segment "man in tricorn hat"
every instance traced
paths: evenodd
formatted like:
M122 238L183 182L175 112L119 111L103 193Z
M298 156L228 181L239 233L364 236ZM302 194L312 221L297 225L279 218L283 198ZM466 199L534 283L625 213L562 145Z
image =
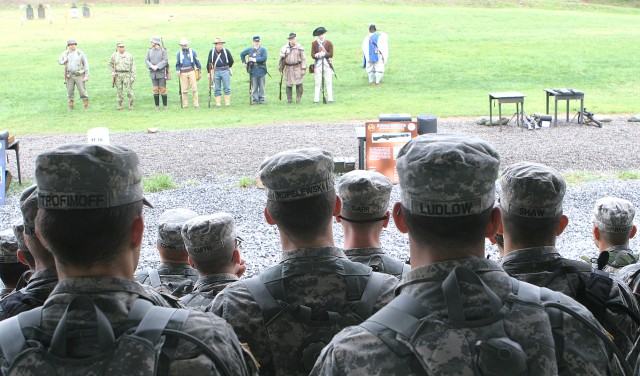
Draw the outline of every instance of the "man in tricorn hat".
M327 30L323 26L316 28L313 32L313 36L318 38L312 42L311 55L315 62L314 64L315 80L314 103L319 103L320 99L320 93L321 89L325 91L327 96L326 98L328 102L333 102L332 79L334 73L333 68L332 59L334 52L334 47L331 41L327 40L326 37ZM324 76L324 86L322 81Z
M117 91L118 110L123 110L123 86L126 90L128 99L129 99L129 110L133 110L135 96L134 95L132 86L136 79L136 67L133 56L125 50L125 45L122 41L117 44L117 51L112 54L109 63L109 69L114 80Z
M279 70L281 75L286 74L286 88L287 102L292 104L293 86L296 85L296 103L300 102L303 92L303 80L306 73L306 57L304 52L304 48L301 44L296 42L296 33L290 33L288 37L288 43L283 46L280 51Z
M77 86L80 97L83 100L84 108L88 108L89 98L85 84L89 79L89 64L86 55L81 51L77 49L77 42L73 39L67 40L67 49L61 54L58 63L65 66L64 76L67 89L69 109L74 110L74 89Z
M230 79L232 72L232 67L234 63L233 57L230 51L224 47L225 41L221 38L216 38L214 41L215 48L209 52L207 64L208 76L210 82L213 81L214 85L214 95L217 107L221 107L221 99L222 89L224 90L225 100L225 105L230 107L230 95L231 91L230 86Z
M145 63L149 71L152 82L155 107L157 111L160 107L160 95L162 98L163 108L166 109L168 104L167 101L167 94L166 81L169 77L168 64L168 52L162 45L162 41L160 37L153 37L150 39L151 47L148 51L145 59Z

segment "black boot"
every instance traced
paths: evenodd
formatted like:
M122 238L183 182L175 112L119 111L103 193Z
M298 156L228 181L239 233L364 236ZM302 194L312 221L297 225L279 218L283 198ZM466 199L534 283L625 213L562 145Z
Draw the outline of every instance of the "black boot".
M159 106L159 96L161 95L157 94L154 94L154 100L156 109L157 109L161 108Z
M300 103L301 98L303 93L303 84L299 84L297 85L296 86L296 103Z
M167 106L167 94L162 94L162 100L163 106L166 110Z
M292 103L292 96L293 90L292 86L287 86L286 89L287 103Z

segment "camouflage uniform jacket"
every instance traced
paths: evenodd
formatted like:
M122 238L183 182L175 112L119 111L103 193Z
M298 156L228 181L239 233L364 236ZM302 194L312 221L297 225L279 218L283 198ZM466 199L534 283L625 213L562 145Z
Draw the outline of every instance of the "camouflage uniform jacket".
M111 57L109 61L109 69L111 73L115 72L118 74L129 76L129 80L132 82L136 80L136 67L133 56L128 52L121 53L117 52L114 52Z
M153 287L164 294L172 294L175 289L183 282L188 279L195 282L199 277L197 270L193 268L188 264L161 263L157 269L161 284L160 286L152 286L152 282L148 270L144 270L140 271L135 274L135 280L142 284L149 285Z
M68 304L79 294L87 294L105 315L113 327L116 338L124 333L131 326L125 320L135 300L139 298L151 301L154 305L167 306L161 298L148 292L136 282L110 277L101 276L99 277L79 277L60 281L48 299L42 312L42 324L39 329L28 334L29 338L36 338L41 341L45 340L43 333L51 335L63 315ZM223 320L211 314L199 312L190 312L189 316L182 328L183 332L190 334L203 341L238 375L257 374L250 370L251 358L238 341L231 327ZM201 375L218 374L213 362L204 355L200 349L187 341L180 340L169 371L169 375ZM68 344L68 357L89 357L99 349L97 335L75 336ZM93 320L86 320L93 315L81 311L72 311L67 321L67 331L72 332L94 327ZM0 352L0 369L4 375L8 365L4 357Z
M371 266L374 271L394 275L396 278L401 279L403 275L411 269L409 265L388 255L379 247L368 247L364 248L345 249L344 253L351 261Z
M33 274L24 288L7 296L0 301L0 321L20 313L43 305L45 301L58 283L58 277L55 267L51 267L37 271Z
M423 375L424 371L412 370L410 363L394 352L376 335L361 326L353 326L345 329L334 337L330 344L324 348L311 373L312 376L321 375ZM438 317L448 317L446 302L441 287L444 280L457 265L474 271L489 288L494 291L501 300L513 295L512 279L494 261L477 258L471 258L441 262L412 269L404 278L396 290L396 294L408 294L419 300L430 312ZM564 336L563 355L567 368L566 375L599 375L609 368L607 352L601 340L577 320L565 313L563 327ZM541 355L550 351L539 343L550 342L551 330L545 332L531 331L536 323L527 321L539 308L531 307L532 313L522 312L521 325L505 326L504 330L511 339L520 344L527 353L527 376L558 374L555 359ZM479 295L478 289L461 291L461 295L469 298L464 304L467 320L475 320L487 316L491 311L489 302L484 295ZM582 305L563 295L557 294L561 304L574 310L596 326L600 327L595 319ZM446 375L460 374L457 365L456 354L460 351L452 348L439 350L437 354L450 360L450 368ZM438 376L446 374L434 373L429 376ZM424 335L431 333L425 329ZM524 311L528 305L522 305ZM429 358L424 360L429 365Z
M178 300L187 308L203 311L209 306L217 294L221 291L228 285L239 280L239 279L236 275L227 273L204 276L200 277L195 284L192 291Z
M603 270L610 273L615 274L623 267L631 264L638 263L639 256L626 246L619 245L617 246L613 246L606 249L602 252L609 252L609 260L607 264Z
M568 265L574 266L583 273L588 281L592 268L590 264L580 261L566 259L560 256L556 248L551 246L515 250L505 255L501 261L501 265L508 274L516 279L536 285L541 286L547 277L561 266ZM614 312L608 308L601 324L613 338L616 344L625 355L632 349L637 336L636 332L638 328L634 321L626 314L618 311ZM636 315L640 315L640 310L638 303L629 287L616 277L612 276L614 282L610 294L608 302L617 302L630 308ZM566 274L558 277L552 283L545 287L561 292L572 298L576 298L578 279L575 274ZM636 348L630 359L635 359L638 355Z
M13 288L9 288L3 287L0 291L0 299L1 299L12 293L14 290Z
M332 307L337 311L348 303L346 282L343 276L342 262L350 262L341 249L332 247L320 247L284 251L281 256L282 274L287 301L290 305L303 304L310 307L312 311L321 311L323 307ZM301 336L290 334L291 343L270 343L266 325L260 308L247 288L241 281L230 285L217 296L208 310L227 320L233 327L241 342L247 343L260 365L260 375L275 375L275 366L272 353L295 354L302 344L297 342ZM385 275L382 292L377 298L374 311L377 311L393 299L393 290L399 281L391 276ZM368 280L368 276L361 277L363 285ZM262 273L267 273L271 267Z
M616 276L631 288L631 290L635 293L637 298L640 299L640 263L635 263L626 266L622 268L617 272Z

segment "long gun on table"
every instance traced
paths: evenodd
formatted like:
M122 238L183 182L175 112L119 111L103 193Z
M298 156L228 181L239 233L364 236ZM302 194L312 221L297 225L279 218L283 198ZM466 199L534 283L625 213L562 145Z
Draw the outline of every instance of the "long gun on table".
M383 139L389 140L395 138L405 138L409 135L402 133L404 134L384 134L372 137L373 141L377 141Z

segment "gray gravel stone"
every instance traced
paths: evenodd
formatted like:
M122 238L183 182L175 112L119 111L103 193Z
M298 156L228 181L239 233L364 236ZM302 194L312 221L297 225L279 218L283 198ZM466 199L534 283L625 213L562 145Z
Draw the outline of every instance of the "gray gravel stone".
M160 131L154 134L139 132L111 134L111 142L133 148L140 156L144 174L169 173L180 185L179 189L146 195L156 209L145 208L146 226L140 268L155 266L158 262L155 246L157 218L168 208L186 207L203 215L224 210L234 215L238 232L245 240L241 251L247 262L247 275L252 275L279 261L280 244L277 229L264 221L263 211L266 200L264 191L255 187L241 188L237 184L241 177L254 176L265 157L289 148L317 146L330 150L335 156L357 158L357 144L354 127L365 122L350 122L337 124L288 124L234 128L181 131ZM438 129L439 133L458 133L478 136L493 144L502 155L502 169L512 163L525 160L548 164L564 173L583 170L606 172L640 169L640 136L636 125L627 122L625 118L615 118L602 128L560 123L558 127L529 131L509 126L489 127L474 124L474 119L439 119ZM569 186L563 207L570 220L569 226L558 239L558 246L566 257L577 258L581 255L593 255L596 251L591 238L591 209L598 198L608 195L623 197L640 207L640 180L603 180ZM63 143L86 141L86 135L21 136L21 158L24 178L33 179L34 161L37 153ZM389 228L383 232L383 243L390 254L403 259L408 258L408 243L406 235L400 234L391 222ZM17 205L18 196L13 195L0 210L0 218L6 229L20 214ZM339 224L334 224L336 244L342 246L342 232ZM486 249L491 258L496 258L496 248L487 243ZM15 164L11 154L7 166L15 175ZM391 203L399 200L398 186L392 192ZM638 250L638 242L634 239L630 245Z

